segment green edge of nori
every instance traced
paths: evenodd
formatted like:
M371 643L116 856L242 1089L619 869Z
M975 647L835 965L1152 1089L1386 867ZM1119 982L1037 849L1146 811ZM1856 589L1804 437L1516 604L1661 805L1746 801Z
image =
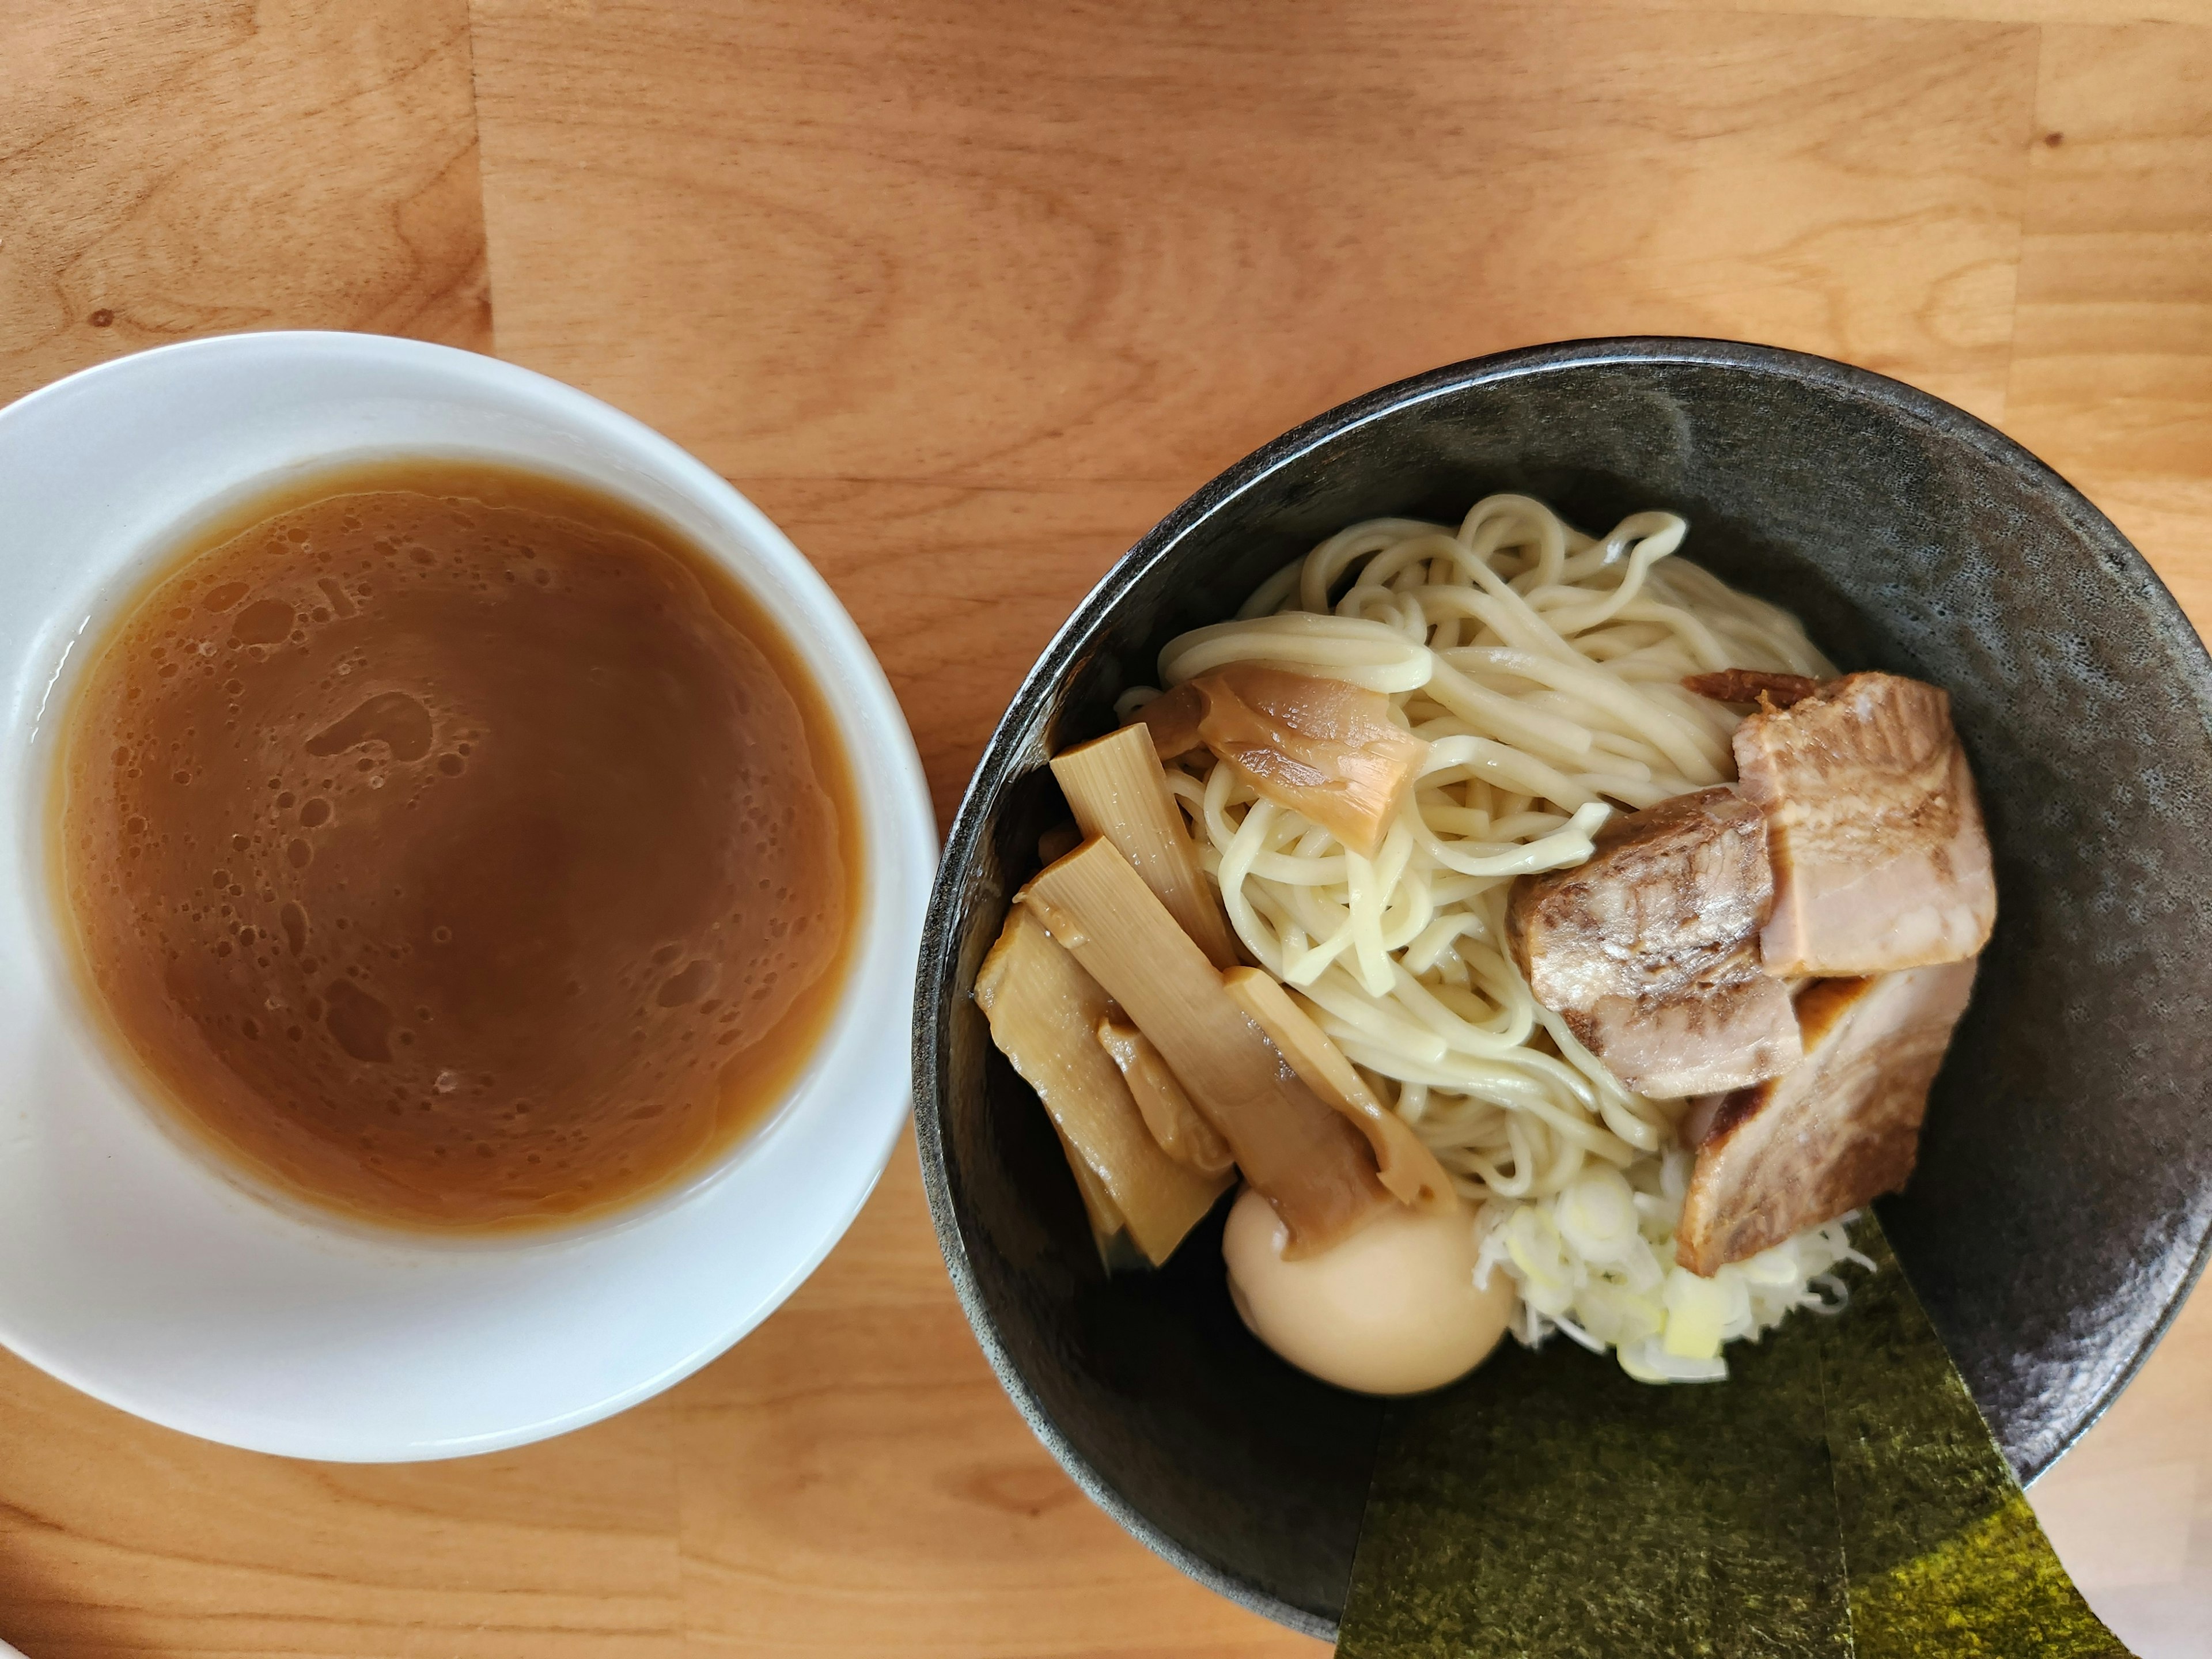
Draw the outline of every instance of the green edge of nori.
M1872 1218L1857 1227L1854 1242L1877 1263L1877 1272L1855 1284L1850 1309L1823 1330L1828 1444L1835 1468L1837 1521L1847 1564L1857 1659L2118 1659L2128 1652L2089 1609L2050 1547L2008 1463Z
M1839 1316L1795 1316L1759 1344L1735 1346L1725 1385L1655 1388L1633 1382L1611 1360L1555 1340L1542 1354L1508 1348L1453 1389L1395 1404L1387 1415L1337 1649L1347 1659L2089 1659L2126 1655L2081 1601L2042 1535L2014 1479L1872 1219L1856 1236L1878 1266Z

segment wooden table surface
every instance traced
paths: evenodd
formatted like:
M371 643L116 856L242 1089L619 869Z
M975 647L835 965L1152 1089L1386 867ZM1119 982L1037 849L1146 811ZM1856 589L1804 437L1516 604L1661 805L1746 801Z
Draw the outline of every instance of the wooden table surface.
M2212 605L2212 0L1628 0L1610 6L1458 0L1101 0L1050 7L969 0L12 0L0 9L0 401L104 357L202 333L289 325L385 331L491 351L577 384L667 432L758 501L821 566L884 658L946 811L1020 674L1076 599L1133 538L1201 480L1272 434L1352 393L1437 363L1525 342L1614 332L1715 333L1814 349L1905 378L1997 422L2079 483L2144 550L2202 625ZM1322 1650L1186 1583L1091 1507L1033 1441L985 1368L941 1272L909 1145L829 1265L754 1337L688 1382L613 1421L527 1450L430 1467L318 1467L229 1451L137 1424L0 1354L0 1634L38 1659L130 1654L459 1656L546 1659L674 1655L1316 1655ZM2212 1291L2203 1294L2117 1408L2033 1496L2089 1598L2145 1659L2212 1655Z

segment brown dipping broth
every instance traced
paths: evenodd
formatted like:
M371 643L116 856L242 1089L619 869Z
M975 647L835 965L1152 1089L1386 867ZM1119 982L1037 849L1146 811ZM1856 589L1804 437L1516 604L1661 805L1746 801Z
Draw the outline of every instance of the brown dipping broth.
M860 845L852 781L827 708L788 641L726 572L666 526L594 491L483 464L422 460L359 467L293 486L194 539L137 598L97 647L62 727L53 873L89 998L179 1121L250 1172L291 1194L366 1219L449 1231L555 1222L628 1204L698 1172L766 1115L813 1054L844 981L859 904Z

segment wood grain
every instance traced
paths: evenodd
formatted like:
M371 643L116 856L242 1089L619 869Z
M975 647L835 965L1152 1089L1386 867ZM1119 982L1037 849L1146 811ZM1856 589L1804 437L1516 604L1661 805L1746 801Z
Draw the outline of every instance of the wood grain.
M1633 0L1606 6L1454 0L1024 7L988 0L370 0L353 4L21 0L0 15L0 398L118 351L225 327L358 326L490 347L488 268L503 354L577 382L659 426L740 483L821 566L886 661L945 813L1034 654L1115 556L1200 480L1297 419L1396 375L1505 344L1609 331L1704 331L1796 345L1869 362L1997 418L2112 510L2206 624L2212 602L2212 0ZM40 1659L265 1655L628 1659L672 1654L1304 1656L1322 1652L1182 1580L1081 1498L1019 1422L962 1322L931 1238L909 1144L830 1262L744 1345L658 1401L554 1443L459 1463L370 1470L288 1463L199 1444L123 1418L0 1355L0 1634ZM2091 1598L2144 1659L2212 1659L2212 1291L2196 1300L2133 1389L2033 1496Z
M1137 537L1187 493L1182 482L1066 481L993 487L898 480L744 478L741 483L828 577L880 657L912 726L942 822L948 822L985 743L1025 672L1079 599Z
M2147 21L2165 21L2195 24L2212 23L2212 0L1847 0L1835 4L1827 0L1610 0L1611 3L1706 13L1732 11L1820 15L1847 14L1869 17L2001 22L2109 25Z
M607 395L738 477L849 477L1030 485L1039 479L1198 481L1291 423L1356 392L1451 358L1564 335L1640 331L1729 334L1832 352L1915 377L1978 411L2001 410L2035 45L2032 30L1973 24L1580 11L1571 8L1350 0L1304 6L860 1L827 9L802 0L604 0L585 21L506 3L478 21L476 63L502 353Z
M2212 1653L2212 1294L2200 1288L2144 1370L2101 1422L2032 1491L2033 1502L2061 1556L2096 1610L2142 1659L2175 1659Z
M2011 429L2096 499L2163 573L2200 629L2212 625L2212 559L2207 559L2206 524L2212 521L2212 30L2147 27L2045 29L2023 233L2021 289L2009 391Z
M104 357L198 335L274 326L362 329L490 349L465 0L385 0L361 8L303 0L192 3L186 0L14 0L0 12L0 54L8 93L0 102L0 402Z
M672 1652L680 1626L678 1523L671 1409L665 1400L546 1446L458 1462L381 1468L311 1465L229 1450L154 1428L90 1403L9 1357L0 1358L0 1635L39 1659L125 1653L465 1656L467 1659L659 1655Z
M585 386L670 433L776 511L803 492L828 535L791 526L853 602L914 719L941 809L955 799L999 707L1075 597L1159 514L1235 457L1345 396L1450 358L1557 336L1637 331L1741 335L1887 367L1989 415L2002 412L2035 39L2023 28L1809 18L1704 19L1396 1L1279 9L866 4L599 3L588 13L504 0L478 15L475 55L502 354ZM844 565L855 554L890 570L914 514L927 619L1011 596L991 627L921 628Z
M1176 1574L1135 1544L1077 1491L1012 1412L969 1331L941 1269L913 1249L929 1227L911 1146L902 1150L851 1237L786 1309L744 1345L672 1395L682 1482L687 1628L719 1649L759 1656L816 1650L944 1656L1314 1656L1327 1650L1247 1613Z

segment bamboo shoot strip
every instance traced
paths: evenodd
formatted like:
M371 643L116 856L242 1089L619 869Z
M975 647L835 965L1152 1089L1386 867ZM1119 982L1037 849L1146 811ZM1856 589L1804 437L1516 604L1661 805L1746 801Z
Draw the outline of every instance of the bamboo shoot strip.
M1257 969L1238 968L1223 975L1224 988L1316 1095L1340 1112L1366 1138L1378 1164L1380 1182L1402 1203L1425 1211L1461 1208L1457 1195L1443 1165L1412 1128L1377 1099L1337 1046L1274 979Z
M1104 1017L1096 1027L1099 1042L1119 1069L1158 1145L1170 1157L1206 1174L1223 1174L1234 1168L1234 1158L1224 1140L1191 1103L1164 1061L1140 1030Z
M1157 1048L1191 1099L1228 1143L1246 1179L1269 1200L1290 1231L1286 1257L1315 1255L1353 1233L1393 1200L1379 1182L1368 1144L1345 1118L1316 1097L1231 998L1212 966L1115 848L1100 836L1041 872L1026 888L1027 905Z
M1065 751L1050 763L1085 837L1103 835L1131 863L1167 909L1218 969L1236 966L1240 959L1219 901L1205 876L1179 809L1167 787L1161 763L1146 727L1139 724Z
M1079 1189L1102 1265L1110 1269L1118 1250L1129 1248L1124 1218L1103 1182L1054 1121L1054 1127Z
M997 943L978 972L975 994L997 1045L1037 1094L1068 1146L1105 1188L1136 1247L1155 1265L1164 1262L1228 1183L1226 1176L1206 1176L1168 1157L1156 1144L1117 1068L1097 1043L1095 1027L1112 1007L1106 993L1054 940L1025 905L1016 904Z

